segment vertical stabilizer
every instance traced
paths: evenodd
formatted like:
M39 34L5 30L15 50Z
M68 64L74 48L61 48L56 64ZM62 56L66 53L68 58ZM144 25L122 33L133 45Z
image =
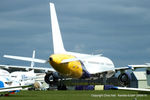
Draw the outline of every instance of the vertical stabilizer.
M66 52L65 51L63 43L61 34L58 22L56 13L55 6L53 3L50 3L50 12L51 20L52 32L53 44L54 54L62 53Z
M35 58L35 50L33 50L32 60L33 59L34 60ZM31 68L35 67L34 66L34 61L32 61L31 62Z

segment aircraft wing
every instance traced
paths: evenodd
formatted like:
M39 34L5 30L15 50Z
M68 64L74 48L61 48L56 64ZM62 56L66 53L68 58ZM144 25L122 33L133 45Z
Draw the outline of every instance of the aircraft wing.
M148 63L144 64L146 65L129 65L127 66L131 69L144 68L150 68L150 64Z
M148 63L144 64L146 65L129 65L126 67L119 67L114 69L115 71L119 71L130 70L128 69L134 70L140 68L150 68L150 64Z
M115 66L114 70L117 72L120 71L120 72L131 69L130 67L118 67L116 68Z
M50 72L56 71L52 68L48 68L40 67L34 67L32 68L28 66L23 66L9 65L0 65L0 68L6 69L10 69L11 71L11 69L16 70L14 69L18 70L22 70L20 69L25 70L31 70L29 69L33 70L32 69L41 71Z
M123 87L115 87L117 86L113 87L112 89L121 90L126 90L137 91L141 91L150 92L150 89L137 88L133 88Z
M31 87L33 85L24 85L22 86L16 86L4 87L0 88L0 94L5 94L14 93L18 92L24 88Z
M104 70L100 72L96 73L92 73L93 75L96 74L102 74L107 73L108 76L105 77L109 77L113 75L113 71L117 72L118 71L123 72L121 71L131 70L129 69L134 70L140 68L150 68L150 65L146 64L148 65L129 65L126 67L120 67L106 70Z
M10 87L4 88L0 88L0 94L1 92L5 93L11 91L23 90L22 89L22 87L18 86L20 87Z
M92 73L95 74L104 73L112 71L117 71L115 72L119 71L123 71L131 69L130 67L118 67L116 68L116 67L108 70L104 70L100 72L96 73Z

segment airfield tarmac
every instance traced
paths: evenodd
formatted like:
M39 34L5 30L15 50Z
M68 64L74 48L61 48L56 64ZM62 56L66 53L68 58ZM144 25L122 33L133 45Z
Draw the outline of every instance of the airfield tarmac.
M50 90L52 91L25 91L26 90L19 92L20 93L9 95L11 96L4 97L0 97L0 100L111 100L109 99L114 100L149 100L150 96L150 92L144 93L143 92L131 91L114 90L98 91L90 91L92 90L86 91L76 91L72 90L62 91Z

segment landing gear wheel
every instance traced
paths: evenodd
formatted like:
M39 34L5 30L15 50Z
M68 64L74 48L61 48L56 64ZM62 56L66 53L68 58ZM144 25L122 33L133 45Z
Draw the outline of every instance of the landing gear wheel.
M66 85L62 84L61 84L57 86L57 89L60 90L67 90L67 89Z

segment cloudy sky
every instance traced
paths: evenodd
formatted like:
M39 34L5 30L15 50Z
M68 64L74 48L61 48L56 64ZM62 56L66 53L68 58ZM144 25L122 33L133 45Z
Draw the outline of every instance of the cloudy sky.
M51 28L49 10L49 1L54 2L56 9L65 47L69 51L73 51L83 53L94 54L98 54L102 53L104 57L105 56L110 58L114 63L118 67L125 66L129 64L143 64L150 61L150 5L150 0L0 0L0 64L25 65L30 65L30 63L3 58L3 55L6 54L31 57L34 49L36 50L36 57L43 59L48 59L49 55L53 53L53 50L51 34ZM36 64L38 66L49 66L48 64L44 65L40 65Z

